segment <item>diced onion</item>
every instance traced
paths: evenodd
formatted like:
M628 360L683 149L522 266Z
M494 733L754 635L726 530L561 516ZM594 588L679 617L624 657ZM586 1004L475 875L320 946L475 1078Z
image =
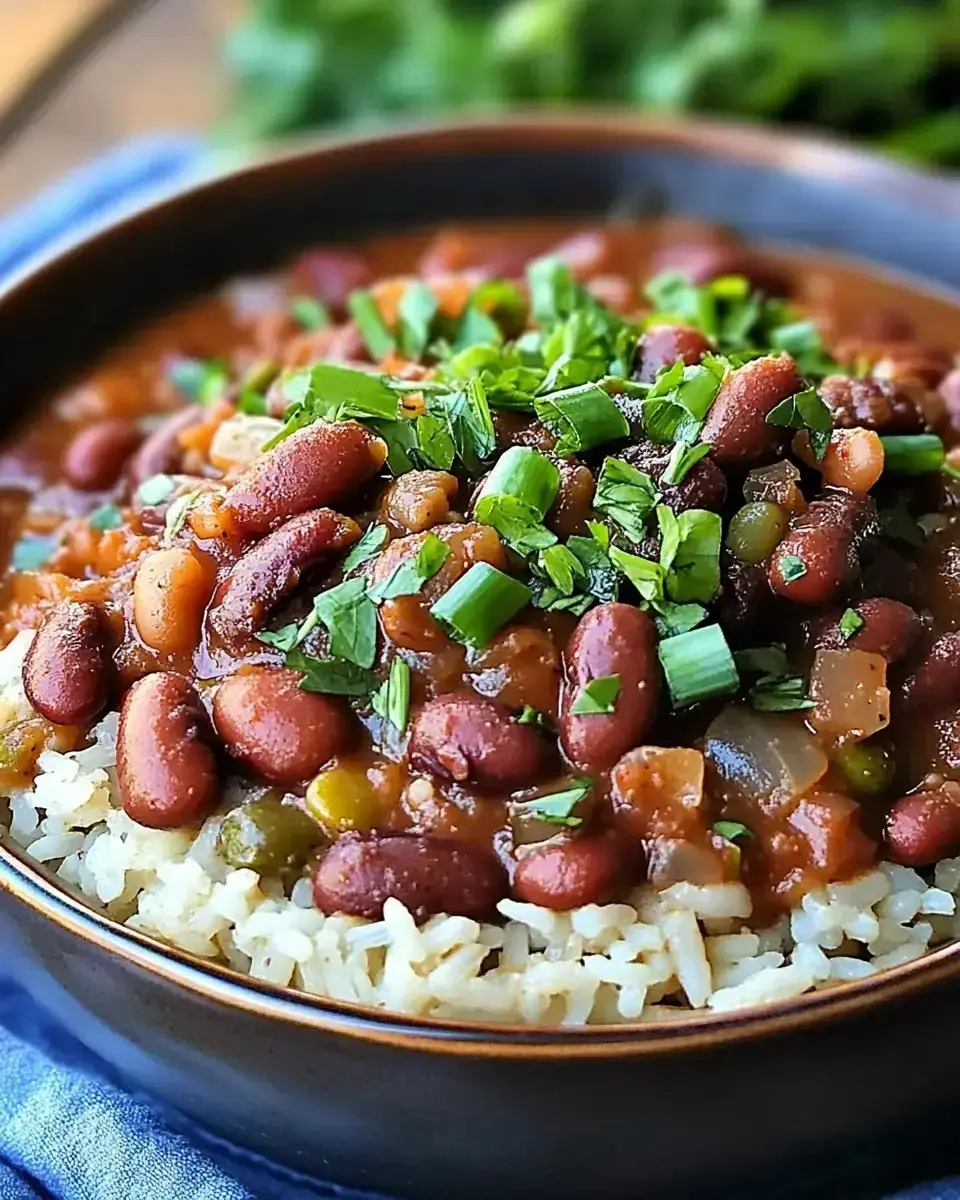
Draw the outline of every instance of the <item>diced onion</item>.
M809 713L810 724L816 729L840 742L861 741L886 728L890 718L890 694L886 684L886 661L882 656L853 649L817 651L812 669L810 693L816 705Z

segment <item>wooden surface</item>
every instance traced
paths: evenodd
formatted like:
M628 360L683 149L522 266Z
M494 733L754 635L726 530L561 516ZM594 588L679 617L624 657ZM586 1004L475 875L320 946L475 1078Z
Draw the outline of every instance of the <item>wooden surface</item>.
M0 152L0 211L22 201L66 171L131 136L151 130L202 130L211 124L224 103L226 84L218 62L219 40L240 0L153 0L138 11L80 65L57 94L12 145ZM108 0L0 0L0 111L45 54L50 54Z

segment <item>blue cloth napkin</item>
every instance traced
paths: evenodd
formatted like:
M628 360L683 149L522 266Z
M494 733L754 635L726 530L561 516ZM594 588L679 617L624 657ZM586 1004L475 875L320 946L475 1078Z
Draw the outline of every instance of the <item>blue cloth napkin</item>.
M123 1091L107 1066L57 1025L15 983L0 971L0 1200L216 1200L382 1200L386 1199L307 1179L201 1131L179 1114ZM0 219L0 279L63 238L202 169L199 143L183 137L154 137L134 143L78 170L22 208ZM838 1196L879 1196L882 1192L855 1186L847 1163L842 1184L826 1180L814 1185L809 1200L832 1200ZM896 1193L887 1200L960 1200L959 1178Z

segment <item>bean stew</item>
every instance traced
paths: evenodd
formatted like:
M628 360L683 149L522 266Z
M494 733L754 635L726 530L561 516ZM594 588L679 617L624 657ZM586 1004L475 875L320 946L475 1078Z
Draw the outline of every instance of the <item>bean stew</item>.
M488 922L507 899L557 914L627 900L637 887L746 885L751 929L768 927L826 885L856 879L882 862L924 870L960 854L960 456L950 448L960 429L960 313L948 303L846 264L762 253L713 228L670 222L583 230L559 226L463 227L307 252L276 278L244 280L150 327L56 399L2 453L3 645L23 639L22 707L0 724L0 783L13 808L52 755L80 754L107 713L119 710L115 761L118 804L132 824L157 832L211 827L215 851L232 870L252 871L321 913L380 921L386 901L399 901L419 924L440 914ZM42 856L54 862L95 853L90 837Z

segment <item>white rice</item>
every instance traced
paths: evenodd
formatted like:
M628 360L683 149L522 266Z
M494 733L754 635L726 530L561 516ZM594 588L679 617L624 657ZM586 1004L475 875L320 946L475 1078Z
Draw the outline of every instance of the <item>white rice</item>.
M932 945L959 936L960 857L937 863L932 884L911 869L885 862L855 880L813 892L773 929L754 931L745 924L751 913L750 895L741 884L636 889L627 903L587 906L562 914L508 899L499 904L503 925L484 924L463 917L436 915L419 928L401 903L388 899L379 922L343 916L325 917L311 906L309 882L300 880L287 898L279 884L248 869L232 869L216 852L221 814L210 818L198 832L148 830L131 821L119 807L114 773L117 713L98 724L93 745L76 753L43 752L32 786L8 795L11 836L92 904L125 923L203 958L220 960L256 978L320 995L411 1014L538 1025L666 1021L693 1008L727 1012L854 980L921 956ZM20 636L0 653L0 728L31 715L19 674L31 635ZM223 807L236 803L243 792L233 785Z

